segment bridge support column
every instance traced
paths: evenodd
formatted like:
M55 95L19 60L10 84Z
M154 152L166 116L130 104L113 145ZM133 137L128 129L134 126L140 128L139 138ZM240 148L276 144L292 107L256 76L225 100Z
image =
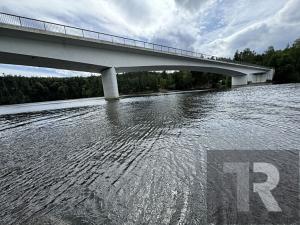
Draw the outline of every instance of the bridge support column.
M266 74L256 75L252 75L252 80L251 80L253 84L262 83L266 83L267 81L267 72Z
M250 82L255 84L260 83L266 83L268 81L272 81L275 73L275 70L273 69L269 70L268 72L260 74L253 74L249 76L248 81L250 81Z
M242 76L238 76L232 77L232 87L240 86L245 85L249 84L248 83L248 76L246 75Z
M275 73L275 69L271 69L268 73L267 71L267 81L272 81Z
M111 100L118 99L119 97L118 85L117 80L117 75L116 71L114 67L110 68L101 72L102 76L102 81L104 93L104 96L106 100Z

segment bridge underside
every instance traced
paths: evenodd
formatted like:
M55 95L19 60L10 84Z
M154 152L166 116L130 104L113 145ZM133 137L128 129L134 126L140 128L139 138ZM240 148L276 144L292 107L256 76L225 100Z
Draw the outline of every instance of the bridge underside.
M98 73L105 70L112 68L107 66L102 66L101 63L96 65L92 64L71 61L52 58L41 57L35 56L7 53L0 52L0 63L7 64L40 67L68 70L87 72ZM222 68L215 66L209 65L205 66L185 65L157 65L153 64L148 66L137 66L123 67L125 66L118 67L114 67L117 73L141 72L150 71L164 71L168 70L189 71L195 71L211 73L229 76L233 77L238 76L243 76L246 74L237 70Z
M106 99L114 99L119 98L118 86L116 73L133 72L156 71L172 70L191 71L195 71L211 73L229 76L232 77L232 87L246 85L249 83L264 83L272 79L274 71L272 70L266 73L246 74L238 71L215 67L209 66L197 66L175 65L157 65L147 66L125 67L110 67L98 65L76 62L58 59L48 59L50 58L32 56L17 54L6 53L0 52L0 62L6 64L20 65L51 68L57 69L72 70L86 72L101 73L102 75L104 93Z
M0 52L0 63L6 64L17 65L40 67L58 69L68 70L79 71L84 72L99 73L99 72L109 68L109 67L102 66L91 64L70 61L52 58L52 59L40 57L24 55L19 54L3 53Z

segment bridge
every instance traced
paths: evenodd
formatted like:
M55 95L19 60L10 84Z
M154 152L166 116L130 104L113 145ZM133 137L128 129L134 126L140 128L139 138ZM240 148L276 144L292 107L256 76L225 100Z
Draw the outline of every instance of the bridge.
M4 13L0 13L0 63L61 69L101 73L105 99L114 99L119 97L117 78L117 73L145 71L183 70L207 72L226 75L232 77L232 86L246 85L249 83L263 83L273 78L274 70L269 68L256 65L252 65L220 58L213 56L138 40L103 33L55 23Z

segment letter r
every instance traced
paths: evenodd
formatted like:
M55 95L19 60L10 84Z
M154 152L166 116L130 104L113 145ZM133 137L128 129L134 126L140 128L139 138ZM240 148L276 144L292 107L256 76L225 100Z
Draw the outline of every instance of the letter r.
M267 181L263 183L254 183L253 186L253 190L258 193L261 199L269 212L280 212L282 211L274 197L271 192L271 190L275 189L277 186L279 182L280 178L278 169L273 165L269 163L254 163L253 169L255 173L263 173L267 175Z

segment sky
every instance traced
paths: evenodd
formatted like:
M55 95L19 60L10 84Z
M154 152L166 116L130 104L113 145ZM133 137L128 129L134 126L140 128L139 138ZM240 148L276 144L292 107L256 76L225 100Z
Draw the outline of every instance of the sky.
M134 38L213 55L227 57L232 57L235 51L249 48L260 53L272 45L277 49L285 48L290 43L300 37L300 0L75 0L0 0L0 11L43 20L90 29L97 31ZM30 76L87 76L90 74L71 71L7 65L0 65L0 73Z

